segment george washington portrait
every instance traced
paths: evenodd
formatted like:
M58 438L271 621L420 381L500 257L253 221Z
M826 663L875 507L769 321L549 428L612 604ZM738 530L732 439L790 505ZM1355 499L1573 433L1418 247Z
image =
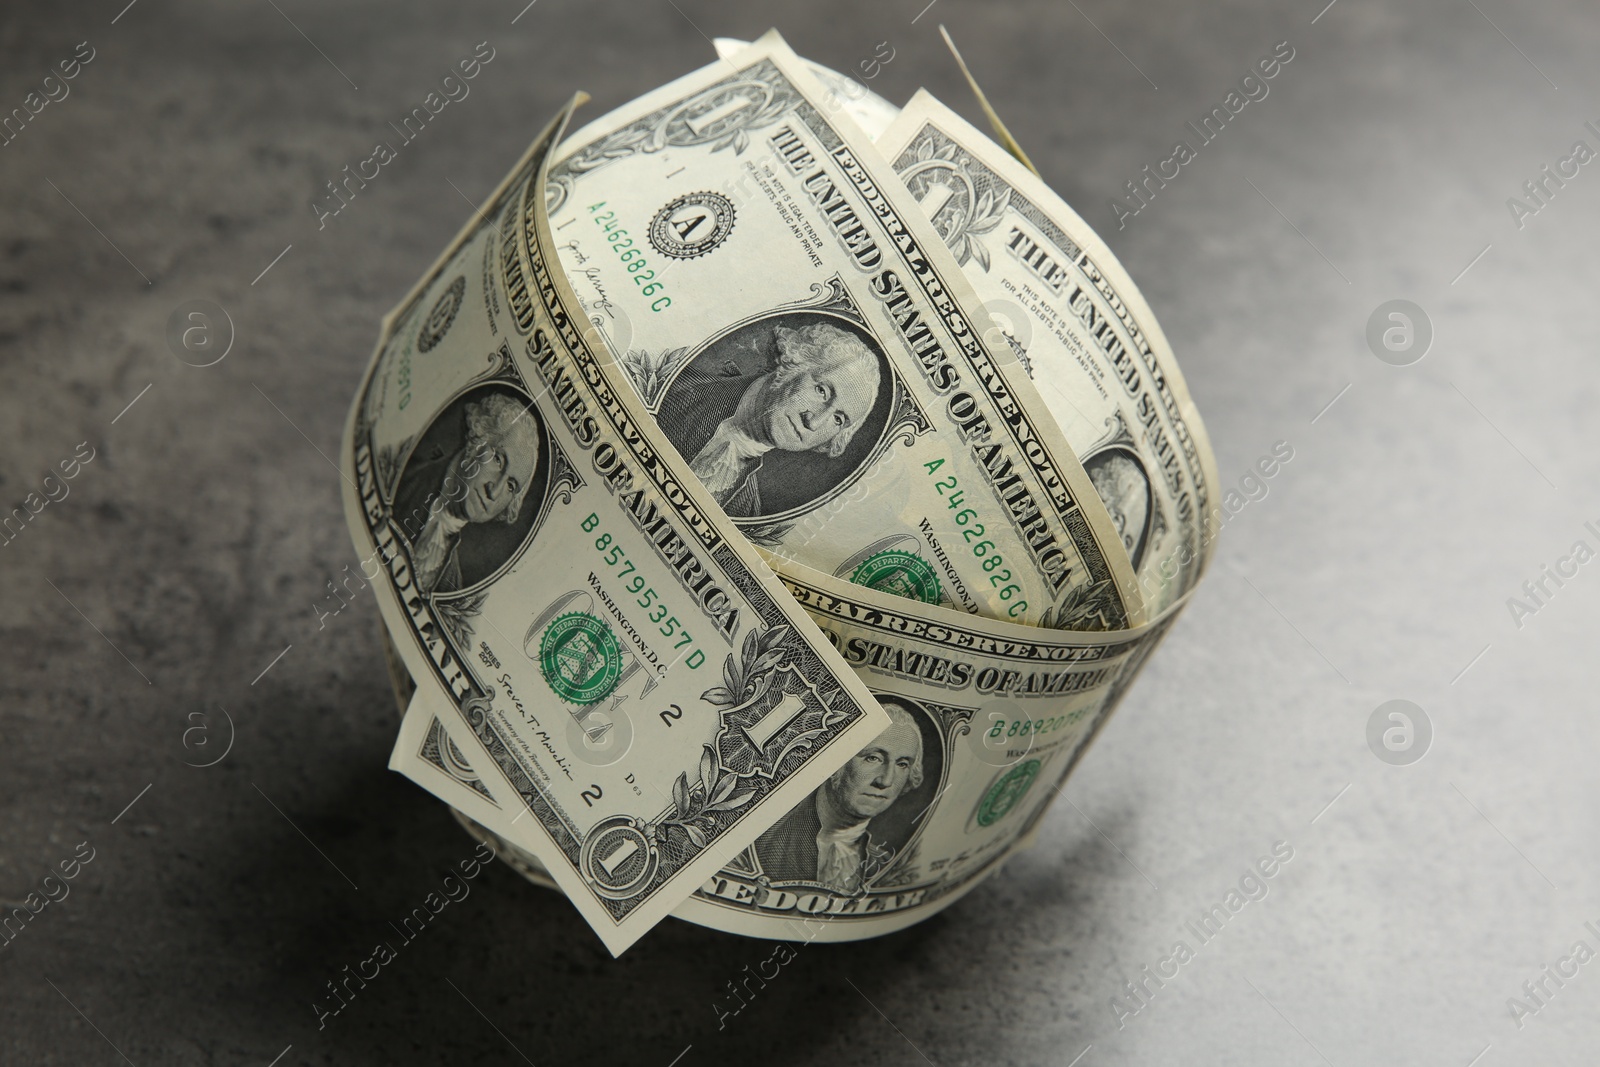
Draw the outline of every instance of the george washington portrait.
M1150 481L1136 453L1129 449L1114 446L1102 449L1084 458L1083 464L1092 484L1106 506L1135 571L1139 569L1150 534L1155 509Z
M893 389L887 360L867 331L841 318L815 312L789 312L759 319L720 337L695 356L668 386L656 417L659 425L722 507L734 518L774 517L819 503L849 481L865 464L886 423Z
M448 592L472 586L496 572L524 543L544 494L548 463L543 427L537 411L520 391L497 385L472 390L447 405L423 435L405 465L396 490L394 519L411 548L412 565L418 589L425 593Z
M892 723L809 796L759 837L754 846L764 872L772 882L815 882L845 896L859 893L899 855L925 813L939 777L940 748L936 728L908 704L891 698L880 698Z

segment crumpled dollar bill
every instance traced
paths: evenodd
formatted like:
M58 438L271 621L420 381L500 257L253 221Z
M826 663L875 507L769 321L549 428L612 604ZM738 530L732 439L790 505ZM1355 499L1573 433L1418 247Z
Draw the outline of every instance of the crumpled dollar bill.
M1050 802L1188 600L1215 546L1217 474L1206 434L1160 326L1110 249L1042 181L995 116L1002 148L922 90L900 109L845 76L799 59L774 31L755 43L717 41L719 59L568 134L572 104L551 124L385 324L343 442L347 515L357 547L384 564L378 584L392 676L405 713L390 765L438 796L525 876L564 893L615 954L667 915L729 931L777 939L850 940L898 930L951 904L1028 843Z

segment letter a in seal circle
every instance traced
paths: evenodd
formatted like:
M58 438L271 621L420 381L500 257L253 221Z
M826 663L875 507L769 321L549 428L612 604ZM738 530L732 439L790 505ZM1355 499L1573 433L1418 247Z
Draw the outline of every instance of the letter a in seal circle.
M731 233L735 219L734 205L726 196L715 192L691 192L675 198L656 213L651 222L648 232L648 241L661 255L677 259L690 259L705 255L719 247Z

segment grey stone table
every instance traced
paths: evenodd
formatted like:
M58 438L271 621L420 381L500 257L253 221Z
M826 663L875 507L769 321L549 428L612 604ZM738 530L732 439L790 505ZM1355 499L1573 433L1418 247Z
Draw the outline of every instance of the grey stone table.
M64 863L75 875L0 953L0 1063L13 1064L1008 1064L1592 1065L1600 1034L1596 640L1600 633L1596 256L1600 171L1574 143L1600 150L1600 18L1588 0L1224 0L1023 4L513 0L434 4L97 0L93 4L5 5L0 33L0 330L0 506L44 505L0 544L0 898L23 899ZM395 723L370 591L318 624L330 583L355 564L330 460L379 322L573 89L593 92L592 116L707 61L710 37L782 28L799 51L845 71L892 47L872 86L901 101L920 83L974 114L936 33L943 20L1048 180L1109 238L1163 320L1209 426L1236 508L1202 592L1049 815L1037 846L936 920L877 942L807 949L725 1018L726 986L769 955L766 945L669 921L615 962L565 904L496 867L320 1027L313 1005L472 849L443 806L384 768ZM483 41L495 54L480 76L336 216L319 223L310 204ZM179 362L166 343L168 316L192 299L222 305L235 335L225 359L205 368ZM1234 115L1227 94L1281 41L1294 57ZM1392 299L1412 300L1411 327L1378 316L1396 351L1367 343L1368 318ZM1195 156L1134 201L1126 183L1159 173L1183 138ZM1188 127L1219 106L1230 121L1208 142ZM1398 698L1423 710L1404 725L1374 711ZM1270 480L1251 473L1276 446L1293 453Z

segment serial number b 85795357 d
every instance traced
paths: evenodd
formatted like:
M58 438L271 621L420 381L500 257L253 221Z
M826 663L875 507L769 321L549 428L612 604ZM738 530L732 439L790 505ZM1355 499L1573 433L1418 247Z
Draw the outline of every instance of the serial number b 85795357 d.
M642 574L637 573L638 567L626 554L610 533L602 533L594 540L594 546L608 565L617 569L616 577L620 580L632 575L632 580L624 585L625 589L636 597L635 603L650 612L646 617L656 626L663 637L680 639L671 647L676 649L695 644L695 640L675 615L670 615L668 608ZM682 659L690 669L697 669L705 660L705 653L695 646ZM585 533L593 533L601 521L596 513L592 513L582 522L581 527Z

